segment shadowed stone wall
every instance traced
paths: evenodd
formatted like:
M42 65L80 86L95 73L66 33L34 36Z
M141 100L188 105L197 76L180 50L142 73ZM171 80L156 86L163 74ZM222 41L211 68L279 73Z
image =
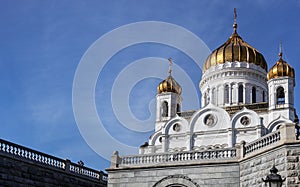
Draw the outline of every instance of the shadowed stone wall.
M263 177L265 179L274 164L278 170L278 174L287 180L283 183L283 187L296 187L300 186L300 164L299 160L300 154L300 144L293 145L286 145L282 146L261 154L258 154L241 162L240 165L241 187L256 186L266 186L262 180Z
M102 187L107 186L106 176L102 171L98 171L73 163L68 160L64 160L39 152L0 139L0 186L7 187Z
M131 187L163 187L174 184L180 184L185 185L191 187L233 187L239 187L239 167L238 163L232 163L227 163L201 164L188 165L190 163L173 167L172 166L158 167L134 168L122 169L113 171L109 171L109 187L118 187L122 186Z

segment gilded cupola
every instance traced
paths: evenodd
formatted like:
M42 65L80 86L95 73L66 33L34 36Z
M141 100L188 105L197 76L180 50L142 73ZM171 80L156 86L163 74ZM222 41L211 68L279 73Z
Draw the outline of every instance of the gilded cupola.
M262 54L257 50L244 41L238 34L237 31L236 15L236 11L234 8L234 22L233 27L234 31L233 33L225 43L213 51L207 58L203 68L203 73L211 67L215 66L218 64L223 64L226 62L243 62L252 63L263 68L266 72L267 70L267 64Z
M172 66L172 60L173 59L169 58L169 65L170 63L169 70L169 76L161 82L159 84L157 88L158 90L159 95L160 93L171 92L176 93L180 95L182 93L182 89L181 87L172 76L171 74L172 70L171 68Z
M293 78L295 77L295 73L294 68L285 61L282 58L282 51L280 46L280 48L279 59L271 69L269 70L268 75L268 80L275 78L283 77L288 76Z

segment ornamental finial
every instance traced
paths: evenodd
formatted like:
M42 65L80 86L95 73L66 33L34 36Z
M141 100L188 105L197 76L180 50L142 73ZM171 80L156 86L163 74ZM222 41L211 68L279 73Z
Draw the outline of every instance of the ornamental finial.
M172 72L172 67L173 63L172 62L172 58L171 57L168 59L169 63L169 72L168 70L170 77Z
M281 60L282 58L282 41L280 41L279 52L279 56Z
M234 33L236 33L237 27L237 21L236 23L237 17L236 8L234 8L234 22L233 26L234 30Z

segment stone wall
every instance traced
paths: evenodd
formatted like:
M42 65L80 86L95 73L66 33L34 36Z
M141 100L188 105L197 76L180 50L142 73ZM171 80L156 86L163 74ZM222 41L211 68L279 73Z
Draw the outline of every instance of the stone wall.
M177 166L153 167L122 169L111 171L109 171L109 182L108 187L149 187L153 186L156 187L163 187L167 186L171 184L182 184L191 187L199 187L197 186L206 187L239 187L239 167L238 163L231 163L207 164L189 165L187 162L186 165Z
M263 177L265 179L274 164L278 170L278 174L287 180L283 183L283 187L296 187L300 186L300 165L299 161L300 153L300 143L292 145L284 145L260 154L257 154L240 162L240 181L241 187L245 187L252 186L250 187L266 186L262 180Z
M68 160L64 160L22 146L0 139L0 186L9 187L102 187L107 186L107 175L101 171L97 171L72 162Z
M282 187L296 187L300 186L300 140L296 139L295 132L295 124L284 124L277 130L253 141L248 143L242 142L233 148L211 149L195 151L187 151L140 155L119 156L117 150L113 155L111 161L111 166L107 170L109 175L108 182L108 187L146 187L150 186L155 187L177 186L200 187L212 187L216 186L229 187L267 187L263 180L270 173L270 169L274 166L280 171L277 173L286 179Z

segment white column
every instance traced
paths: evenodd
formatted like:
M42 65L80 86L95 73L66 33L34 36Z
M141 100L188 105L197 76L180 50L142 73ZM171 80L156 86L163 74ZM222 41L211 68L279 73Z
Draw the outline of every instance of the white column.
M224 101L225 93L224 95L225 91L224 89L225 89L224 85L219 85L218 88L218 103L217 101L219 107L220 106L224 106L225 104L225 99Z
M167 135L163 135L161 136L162 138L162 152L167 152L168 146L168 144Z
M246 86L243 82L242 86L243 84L243 102L245 105L246 101Z
M237 104L238 102L238 86L239 85L235 84L233 85L232 86L232 104Z

